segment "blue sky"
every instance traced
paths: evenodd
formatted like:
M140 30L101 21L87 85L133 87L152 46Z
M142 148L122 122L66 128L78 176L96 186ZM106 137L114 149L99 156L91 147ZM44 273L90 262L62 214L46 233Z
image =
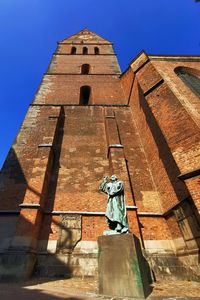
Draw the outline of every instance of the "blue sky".
M150 54L200 54L200 4L192 0L104 0L97 1L92 0L0 0L0 55L1 59L0 86L0 99L1 103L0 118L0 166L1 166L13 142L44 73L46 70L56 46L56 42L86 27L113 42L122 70L126 69L129 62L143 49Z

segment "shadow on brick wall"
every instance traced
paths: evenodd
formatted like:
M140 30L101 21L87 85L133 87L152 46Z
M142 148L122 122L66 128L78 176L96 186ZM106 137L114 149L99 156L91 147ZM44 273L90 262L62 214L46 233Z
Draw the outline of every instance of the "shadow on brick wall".
M55 135L49 157L46 170L44 182L41 194L27 182L26 178L17 156L13 148L10 151L1 172L1 208L0 223L1 227L0 232L0 279L4 281L7 280L23 280L34 274L51 277L55 275L70 278L71 276L70 258L74 245L72 245L72 234L70 230L59 221L53 220L51 213L54 207L55 195L60 165L59 162L63 136L63 131L65 116L62 108L58 121ZM48 251L48 245L49 237L52 232L52 224L58 228L58 232L62 232L62 239L59 240L59 251L61 250L68 259L62 260L59 259L59 255L55 255ZM39 207L31 207L31 205L21 210L19 205L23 203L23 200L27 191L30 191L40 198ZM43 265L47 264L49 265L41 275L40 270L35 268L38 263L38 252ZM41 249L39 242L42 234L43 244ZM33 217L30 216L33 211ZM30 214L27 217L26 213Z
M178 179L178 175L180 175L180 170L177 165L174 159L170 149L163 133L146 100L140 87L139 88L139 92L140 106L144 113L147 123L152 135L157 148L159 154L159 158L162 162L167 175L169 179L177 198L180 203L174 203L174 208L171 212L175 214L179 227L182 233L184 239L188 244L190 240L195 240L195 243L190 249L200 248L200 239L199 235L200 229L200 217L198 211L192 198L189 191L186 186L185 183ZM191 230L191 236L188 237L188 234L187 225L190 232Z

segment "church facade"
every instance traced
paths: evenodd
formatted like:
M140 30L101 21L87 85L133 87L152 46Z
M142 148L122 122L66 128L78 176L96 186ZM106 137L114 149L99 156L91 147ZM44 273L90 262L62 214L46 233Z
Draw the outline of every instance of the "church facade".
M114 174L124 182L129 229L140 241L145 256L156 278L167 276L188 279L199 280L200 210L200 56L174 56L148 55L142 52L131 61L126 71L121 73L112 43L87 29L85 29L60 42L31 104L15 141L9 152L1 171L0 178L0 278L26 278L34 273L40 276L96 276L98 268L98 254L97 239L107 228L105 213L107 199L100 191L99 186L104 175L110 176Z

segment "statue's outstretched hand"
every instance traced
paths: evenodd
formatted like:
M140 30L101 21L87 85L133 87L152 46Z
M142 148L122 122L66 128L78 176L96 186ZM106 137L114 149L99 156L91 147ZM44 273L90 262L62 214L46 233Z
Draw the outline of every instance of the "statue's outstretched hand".
M108 182L108 177L107 176L103 176L103 180L104 182Z
M107 189L106 188L108 180L108 177L107 176L103 176L103 180L100 186L100 190L105 193L107 193Z

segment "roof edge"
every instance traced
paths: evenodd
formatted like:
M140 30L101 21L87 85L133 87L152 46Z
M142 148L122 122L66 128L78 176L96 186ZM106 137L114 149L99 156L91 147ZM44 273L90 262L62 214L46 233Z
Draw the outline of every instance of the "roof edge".
M87 28L84 28L75 33L63 39L58 41L58 43L61 43L74 36L75 35L82 33L80 32L88 31L93 34L94 34L104 40L111 44L112 44L112 42L99 35L95 32L94 32Z

